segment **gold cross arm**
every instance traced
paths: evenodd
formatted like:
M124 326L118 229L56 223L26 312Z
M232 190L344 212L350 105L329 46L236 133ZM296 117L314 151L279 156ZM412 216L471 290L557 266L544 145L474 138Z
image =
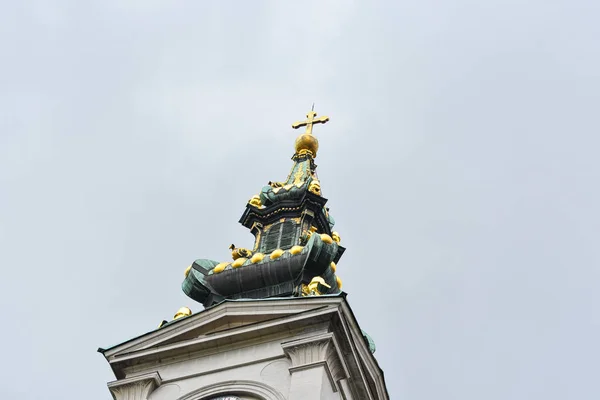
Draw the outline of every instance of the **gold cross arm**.
M317 116L317 112L311 111L307 115L307 120L303 121L296 122L292 124L292 128L297 129L303 126L306 126L306 134L312 134L312 130L313 124L323 123L323 124L329 121L329 116L323 116L318 118L314 118Z

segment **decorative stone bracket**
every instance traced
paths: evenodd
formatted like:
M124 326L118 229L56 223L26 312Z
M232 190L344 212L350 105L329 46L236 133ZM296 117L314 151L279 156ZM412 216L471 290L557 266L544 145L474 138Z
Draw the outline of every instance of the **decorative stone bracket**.
M293 341L282 343L282 348L293 364L289 369L291 375L296 371L323 366L326 372L332 387L336 392L338 387L337 382L342 379L347 379L349 374L337 342L332 332Z
M155 389L161 385L162 381L158 371L146 374L111 382L108 383L108 387L115 400L147 400L147 398Z

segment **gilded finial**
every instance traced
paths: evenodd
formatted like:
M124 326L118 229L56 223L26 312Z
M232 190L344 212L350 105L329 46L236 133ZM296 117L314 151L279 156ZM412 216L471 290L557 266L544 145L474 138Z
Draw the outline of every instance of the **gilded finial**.
M314 102L312 110L308 112L306 121L299 121L292 124L292 128L297 129L306 125L306 131L296 139L295 146L296 154L299 154L309 152L314 157L316 157L318 148L318 141L312 133L313 125L316 124L324 124L329 121L329 117L327 116L316 118L317 114L314 110Z

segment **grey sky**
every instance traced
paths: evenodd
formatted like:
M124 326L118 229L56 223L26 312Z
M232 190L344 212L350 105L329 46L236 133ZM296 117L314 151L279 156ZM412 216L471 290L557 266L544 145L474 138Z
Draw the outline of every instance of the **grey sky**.
M296 133L289 127L316 102L316 112L332 117L329 124L314 128L321 144L317 162L323 190L347 251L337 267L360 325L375 339L391 398L413 400L599 399L600 393L599 203L600 1L479 1L315 2L106 0L91 1L1 1L0 18L0 313L3 323L0 399L109 399L105 383L114 378L96 347L115 344L152 329L183 305L200 310L180 289L184 269L196 258L228 259L228 244L251 245L251 235L237 223L247 200L269 181L286 177Z

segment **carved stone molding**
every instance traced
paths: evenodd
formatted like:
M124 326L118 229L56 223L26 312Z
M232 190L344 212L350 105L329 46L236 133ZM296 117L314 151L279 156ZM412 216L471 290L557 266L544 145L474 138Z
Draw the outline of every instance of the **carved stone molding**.
M145 374L108 383L108 387L115 400L146 400L149 395L158 387L161 385L162 381L158 372Z
M263 399L268 400L285 400L285 397L275 389L261 382L238 380L233 381L227 381L214 384L198 389L181 397L177 400L197 400L206 398L208 396L222 395L224 393L236 395L241 395L258 396Z
M334 382L347 378L349 375L341 354L339 347L333 333L327 333L293 341L282 343L282 348L293 364L289 369L290 373L309 368L320 366L324 367L334 388L338 387Z

